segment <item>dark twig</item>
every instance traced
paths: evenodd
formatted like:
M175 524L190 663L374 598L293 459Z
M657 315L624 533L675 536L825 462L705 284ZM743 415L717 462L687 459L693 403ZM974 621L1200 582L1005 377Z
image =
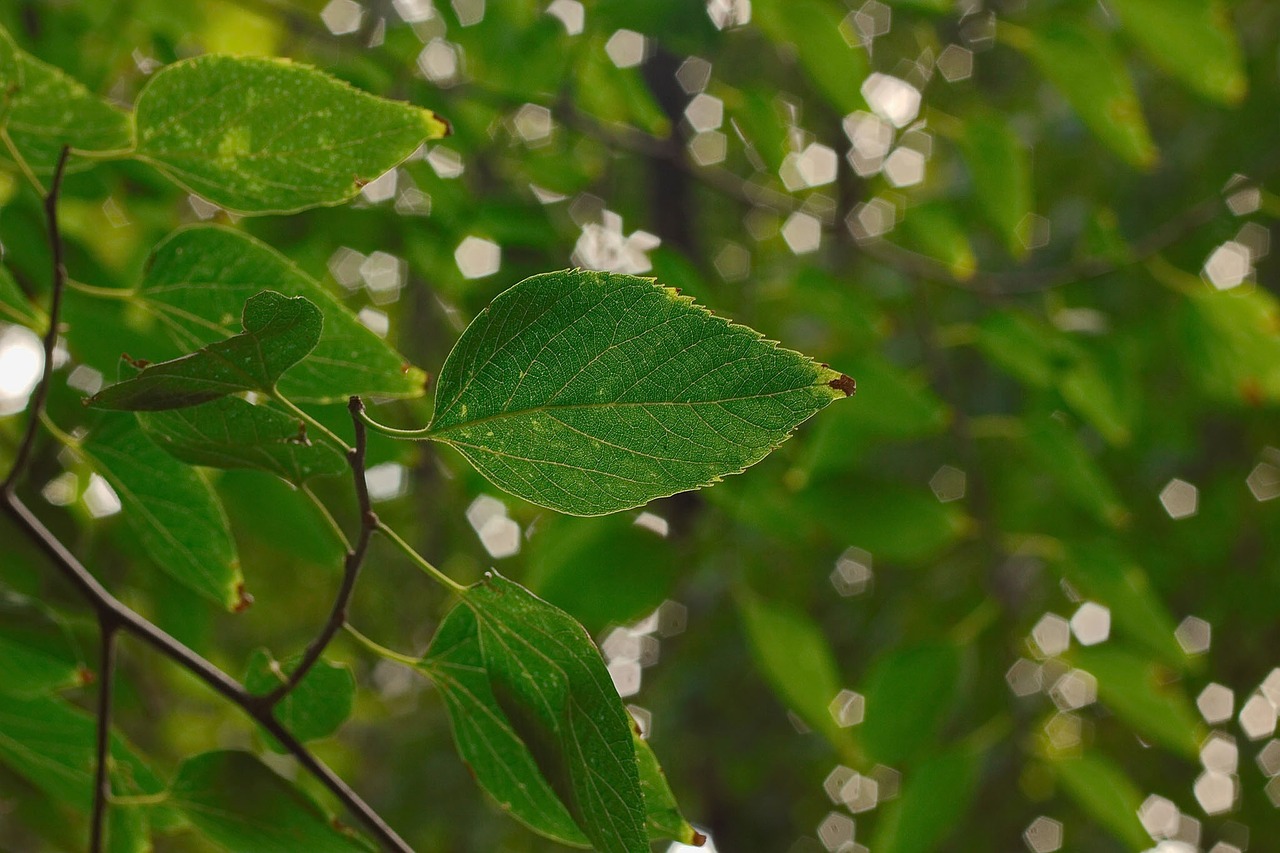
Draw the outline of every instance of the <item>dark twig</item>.
M65 289L66 273L63 257L63 243L60 235L57 208L62 182L71 147L63 145L52 178L51 186L44 199L44 206L52 263L52 290L49 327L43 339L44 362L41 379L34 390L29 406L31 414L9 473L2 485L5 492L10 492L24 470L29 459L47 398L53 367L53 353L57 340L62 295Z
M298 664L286 677L283 683L260 700L269 708L275 705L297 686L321 657L333 638L346 622L349 603L374 530L378 528L378 518L372 509L365 473L365 460L367 441L367 430L361 415L365 409L359 396L351 396L348 407L354 427L355 443L346 455L353 476L361 523L355 545L345 555L343 578L329 617L320 632L308 646Z
M111 783L109 771L109 760L115 663L115 643L118 626L112 619L100 618L100 647L99 688L96 725L96 754L94 794L92 811L90 853L102 853L104 843L107 808L111 792Z
M57 203L69 150L63 147L45 203L50 247L53 265L49 328L44 338L44 370L31 398L29 420L12 467L0 487L4 510L50 560L93 609L102 633L102 668L99 701L96 779L90 850L100 851L107 808L111 693L116 634L121 630L138 638L200 679L219 695L236 706L270 734L352 814L359 819L382 846L397 853L413 853L412 848L338 776L274 718L271 708L216 666L116 599L17 496L16 487L29 464L37 429L45 409L52 372L52 364L67 276L57 214ZM368 505L368 495L361 475L357 487L363 507ZM357 437L363 442L363 424L357 424ZM363 452L357 461L363 472Z

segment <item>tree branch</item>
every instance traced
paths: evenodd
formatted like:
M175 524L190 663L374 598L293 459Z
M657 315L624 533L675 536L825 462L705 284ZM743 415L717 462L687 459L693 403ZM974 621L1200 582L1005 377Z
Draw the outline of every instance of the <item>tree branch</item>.
M413 853L412 848L357 794L276 719L262 697L248 692L240 683L115 598L17 496L16 486L30 463L36 433L47 402L64 291L68 282L56 207L70 147L63 146L44 204L52 263L52 288L48 330L43 340L44 365L42 375L31 397L28 423L16 453L14 463L0 487L4 511L23 530L94 610L102 635L102 682L98 699L97 754L90 848L95 853L101 850L110 783L109 776L110 713L116 634L123 629L188 671L242 711L275 738L308 772L321 782L350 813L359 819L384 848L401 853ZM368 495L363 476L363 449L353 463L353 470L358 466L357 491L363 506L368 506ZM363 443L364 428L357 419L357 438ZM364 526L376 525L377 519L363 521ZM358 401L353 402L353 418L358 412ZM361 533L367 539L372 530Z
M91 822L90 853L102 853L104 843L107 808L112 788L109 771L109 759L115 662L115 641L118 627L113 621L100 617L100 648L99 687L96 726L95 782Z
M365 464L367 432L363 419L364 407L359 396L351 396L348 405L355 433L355 445L346 454L353 477L361 522L360 529L354 545L345 555L343 578L329 617L319 633L306 649L301 660L280 686L261 699L268 709L275 706L296 687L319 660L332 639L345 624L350 600L374 530L380 525L377 515L373 512L367 486Z

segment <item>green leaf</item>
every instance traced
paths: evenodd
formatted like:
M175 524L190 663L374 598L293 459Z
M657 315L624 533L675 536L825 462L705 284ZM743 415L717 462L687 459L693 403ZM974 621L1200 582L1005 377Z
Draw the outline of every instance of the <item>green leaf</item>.
M1144 739L1164 746L1192 760L1197 757L1206 732L1189 700L1172 678L1173 674L1161 665L1142 656L1110 644L1105 646L1073 649L1069 661L1096 677L1099 700Z
M587 839L545 778L494 694L481 646L477 616L468 606L456 606L441 623L419 668L435 682L448 710L453 735L459 754L483 789L504 810L536 832L569 845L588 846Z
M794 52L806 74L832 107L843 114L866 107L858 89L867 74L866 56L861 47L852 47L841 33L842 19L849 13L841 6L828 0L757 0L754 8L755 22L774 43L785 50Z
M852 380L762 338L758 333L715 316L674 291L637 277L577 270L532 276L499 295L468 327L442 367L430 437L453 445L495 485L537 504L574 515L597 515L638 506L652 499L711 484L760 460L787 437L793 428L837 398L853 393Z
M214 226L197 226L176 231L154 249L143 281L134 298L159 319L177 347L175 355L195 350L237 333L236 321L247 299L267 288L291 297L302 296L319 306L324 320L320 338L310 356L281 377L278 391L296 401L333 402L355 394L388 397L410 397L422 395L426 377L422 371L408 366L402 356L364 325L326 289L271 247L239 231Z
M860 735L869 755L888 765L910 760L931 748L946 716L952 708L960 682L960 650L952 643L927 643L891 651L874 664L862 684L866 705L866 718L861 727Z
M354 706L356 685L350 666L321 659L291 691L275 706L274 717L301 741L315 740L334 734L350 716ZM282 665L274 659L268 649L260 648L251 655L244 681L245 688L251 693L260 695L269 693L285 682L300 662L301 656L294 656ZM275 751L284 751L274 739L267 735L266 741Z
M1128 514L1114 488L1095 458L1088 452L1079 439L1055 418L1049 417L1031 425L1025 437L1027 447L1035 464L1054 478L1065 495L1099 521L1112 526L1119 526L1127 519Z
M245 302L242 317L243 332L176 359L146 366L137 376L108 387L88 399L87 404L107 409L141 411L155 411L193 406L241 391L273 392L281 375L311 352L319 341L323 321L319 308L304 297L287 297L273 291L262 291Z
M1001 115L993 113L983 114L979 113L966 118L960 142L971 177L975 196L982 212L990 223L1003 238L1011 255L1021 258L1028 251L1018 234L1019 225L1032 210L1032 182L1029 152L1007 121Z
M948 205L931 202L912 208L907 211L895 232L894 241L901 243L904 247L935 260L946 267L955 280L965 281L972 277L978 265L970 241L967 228L963 225L959 214Z
M1188 659L1175 638L1175 624L1141 568L1131 563L1104 543L1076 542L1056 564L1065 578L1080 595L1109 607L1114 625L1118 630L1157 654L1163 662L1179 670L1187 668Z
M1080 118L1094 135L1128 163L1147 170L1156 164L1158 152L1150 136L1135 89L1127 68L1105 31L1059 20L1038 24L1034 30L1007 28L1001 30L1002 36L1029 55L1041 71L1062 93Z
M23 292L7 268L0 266L0 318L23 325L38 331L43 331L47 326L47 317Z
M1004 310L990 313L980 321L975 345L986 357L1019 381L1033 388L1047 388L1055 383L1059 374L1079 357L1079 351L1062 332L1039 319L1018 311Z
M248 606L239 563L224 511L213 490L197 471L175 459L148 439L131 417L116 416L104 422L101 428L91 433L80 448L94 469L110 483L120 499L124 517L143 549L159 567L183 585L232 611Z
M564 837L563 819L569 814L591 844L603 853L643 853L649 849L645 827L645 810L630 722L597 649L580 625L570 616L493 572L469 590L447 618L422 664L430 675L443 671L455 694L463 690L457 674L462 666L473 672L476 645L482 658L489 694L469 701L497 705L498 720L490 707L481 737L463 733L476 722L459 719L459 697L448 704L459 749L485 788L505 807L540 831L542 823L559 827L556 837ZM496 790L484 781L512 765L515 744L521 744L533 761L514 760L524 775L532 762L539 773L498 780ZM489 749L483 735L503 727L499 751ZM520 808L536 807L537 812L517 811L510 787L514 784L524 796ZM532 783L542 778L561 808L549 807L545 791ZM478 767L472 751L476 746L486 750Z
M1255 406L1280 402L1280 301L1266 290L1258 288L1219 292L1203 289L1193 290L1182 309L1180 339L1186 349L1183 360L1201 388L1215 400L1231 404Z
M636 524L631 514L589 519L556 516L539 523L537 533L528 541L528 574L524 582L538 595L573 616L593 633L612 624L628 624L649 615L664 601L674 583L679 562L672 544L651 530Z
M354 197L363 186L406 159L425 140L445 136L449 125L427 109L371 96L317 70L278 59L208 55L177 62L158 71L138 95L136 106L137 156L154 164L177 183L225 208L249 214L294 212L313 206L338 204Z
M92 679L73 637L65 623L55 612L36 601L0 587L0 693L24 699L29 699L65 688L83 684Z
M922 762L906 775L900 797L886 804L870 847L878 853L927 853L941 848L941 844L959 828L976 792L982 754L969 745L961 745L932 756Z
M50 797L87 814L91 806L96 755L96 719L63 701L49 697L22 699L0 694L0 761ZM112 791L117 796L155 795L164 791L164 785L118 736L113 735L110 748ZM145 809L115 806L108 813L108 849L112 851L143 851L149 849Z
M0 129L7 138L5 149L0 150L0 158L9 159L15 149L25 163L38 175L53 172L63 145L70 145L74 150L99 152L130 148L132 140L128 114L97 97L59 69L43 62L20 50L6 31L0 27Z
M194 827L228 853L294 853L304 850L314 853L368 853L370 848L356 838L334 827L329 816L303 792L247 752L219 751L198 755L183 762L171 787L169 802L184 813Z
M845 756L857 752L850 733L838 725L829 707L842 688L839 671L829 644L820 627L805 613L780 601L765 599L750 591L743 591L737 598L743 626L757 667L784 705L795 712L807 725L820 732Z
M633 727L633 741L636 753L640 783L644 796L646 812L646 829L651 840L672 839L686 845L701 846L705 839L684 817L656 756L649 743Z
M1237 104L1245 95L1248 85L1243 59L1227 6L1218 0L1116 0L1111 6L1120 18L1126 32L1157 66L1200 95L1227 104Z
M1094 753L1075 757L1066 755L1051 757L1048 761L1049 767L1060 784L1085 812L1134 851L1150 848L1151 838L1136 815L1143 801L1143 795L1122 769L1102 755Z
M325 441L311 442L297 418L263 403L254 405L239 397L224 397L210 402L178 410L138 413L139 424L153 441L176 458L189 464L221 468L248 468L270 472L296 485L301 485L314 477L339 475L346 471L347 463L341 453Z

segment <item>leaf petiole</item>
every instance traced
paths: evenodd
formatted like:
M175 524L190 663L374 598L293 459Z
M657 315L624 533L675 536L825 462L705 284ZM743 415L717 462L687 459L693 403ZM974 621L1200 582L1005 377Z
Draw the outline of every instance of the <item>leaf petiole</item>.
M349 623L345 623L343 628L362 646L372 653L383 658L411 667L418 667L422 661L411 656L397 652L378 643L362 633Z
M430 426L414 429L401 429L382 424L371 418L366 411L362 411L359 416L365 424L375 431L395 438L429 438L431 434Z
M395 544L406 555L427 574L456 593L461 595L467 592L468 587L459 583L435 567L414 549L391 528L379 520L377 529Z

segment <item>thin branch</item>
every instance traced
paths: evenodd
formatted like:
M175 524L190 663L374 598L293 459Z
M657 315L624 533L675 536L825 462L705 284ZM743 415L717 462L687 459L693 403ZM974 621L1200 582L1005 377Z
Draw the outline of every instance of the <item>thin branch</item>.
M100 850L109 783L107 770L110 733L111 686L116 632L125 630L197 677L265 729L353 815L361 821L382 846L397 853L413 853L412 848L342 780L273 716L272 709L230 676L115 598L18 497L15 487L29 465L37 431L44 414L52 373L52 362L60 320L62 299L67 283L62 242L56 207L69 150L63 147L44 206L53 268L48 330L43 341L44 369L30 401L28 423L9 473L0 485L3 509L49 559L92 608L101 627L103 652L102 683L99 696L98 747L91 851ZM360 476L357 488L363 502L368 503L367 489Z
M43 340L44 361L41 378L34 391L29 404L30 416L11 469L2 485L3 491L10 493L25 469L30 457L47 399L53 368L53 354L57 339L62 298L66 282L66 271L63 258L63 244L60 234L57 207L66 165L70 154L70 146L64 145L61 150L53 176L51 186L43 201L52 261L51 288L52 293L49 314L49 326Z
M96 726L96 746L94 794L91 826L90 853L101 853L104 844L106 820L111 793L111 783L109 771L109 759L115 665L115 643L118 626L111 620L100 617L100 648L99 687Z
M333 638L345 623L351 597L373 533L380 523L373 510L367 486L365 464L367 441L367 431L362 418L364 407L359 396L351 396L348 405L355 432L355 446L347 452L347 459L352 472L361 520L360 528L355 544L346 554L342 581L329 616L319 633L308 646L299 663L276 689L262 698L268 708L277 704L295 688L319 660Z

